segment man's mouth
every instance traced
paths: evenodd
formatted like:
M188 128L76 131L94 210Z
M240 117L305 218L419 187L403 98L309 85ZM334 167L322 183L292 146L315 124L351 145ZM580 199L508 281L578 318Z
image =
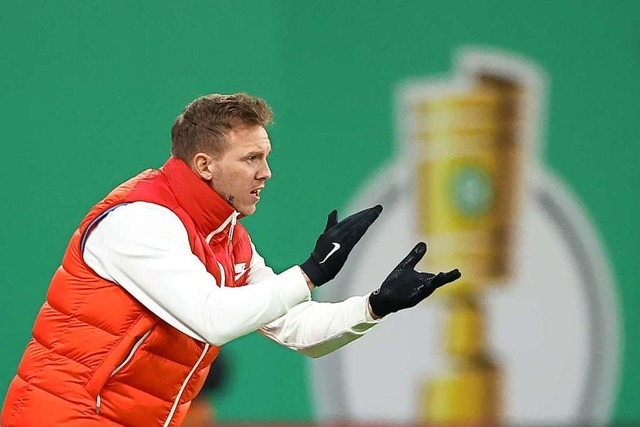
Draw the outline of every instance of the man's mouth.
M260 188L255 189L251 191L251 194L255 196L258 199L260 199L260 195L262 190L264 187L260 187Z

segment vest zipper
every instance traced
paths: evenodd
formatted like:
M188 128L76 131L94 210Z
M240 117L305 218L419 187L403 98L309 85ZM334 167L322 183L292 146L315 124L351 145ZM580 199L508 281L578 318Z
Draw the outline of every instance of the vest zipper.
M112 378L115 375L130 361L137 350L150 334L152 330L150 329L134 344L125 360L113 370L108 379ZM101 410L101 397L99 392L96 399L96 414L99 415Z
M220 262L218 260L217 262L221 276L221 280L220 287L223 288L226 286L226 276L224 268Z
M168 427L175 412L180 399L189 381L204 358L211 344L206 343L202 353L194 366L185 379L175 399L172 407L163 427Z
M235 210L218 228L211 232L206 236L205 241L209 244L212 238L217 234L223 231L229 224L231 221L231 228L230 233L233 234L233 229L237 221L237 217L241 214ZM229 244L231 241L231 237L228 240Z
M233 260L233 256L232 252L233 250L232 243L235 227L237 223L237 218L240 214L234 211L234 212L231 216L230 228L228 234L226 250L229 259ZM224 268L219 261L218 264L221 274L221 280L222 282L221 287L225 287L226 284ZM234 279L232 275L230 280Z
M234 212L232 215L231 220L231 224L228 236L227 246L231 245L235 226L237 222L237 217L239 214L238 212Z

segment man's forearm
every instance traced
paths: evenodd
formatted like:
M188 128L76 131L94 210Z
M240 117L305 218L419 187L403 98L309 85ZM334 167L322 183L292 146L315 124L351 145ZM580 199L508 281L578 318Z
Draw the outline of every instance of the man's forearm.
M364 296L357 296L338 303L321 303L311 301L299 304L291 309L287 314L262 328L260 332L269 338L287 347L311 357L319 357L330 353L362 336L379 321L372 318L369 312L368 298Z

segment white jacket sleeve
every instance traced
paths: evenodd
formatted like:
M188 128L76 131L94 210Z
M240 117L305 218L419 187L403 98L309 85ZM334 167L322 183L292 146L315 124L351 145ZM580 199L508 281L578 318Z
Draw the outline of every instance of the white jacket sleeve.
M220 288L201 262L191 251L186 230L177 216L167 208L141 201L119 207L107 215L88 236L83 255L86 263L101 277L116 282L152 312L171 325L193 338L216 345L220 345L251 332L280 317L292 307L310 298L310 292L300 268L295 266L278 275L269 275L254 286L234 288Z
M311 357L321 357L338 349L364 335L367 331L382 320L374 320L371 316L368 309L368 296L354 297L338 303L323 303L310 301L299 304L292 308L283 316L263 327L258 331L263 335L284 346ZM264 260L252 245L253 253L248 280L249 285L258 284L264 280L275 275L271 268L265 265Z
M373 320L368 313L368 304L367 296L357 296L338 303L325 303L310 301L296 305L280 318L261 328L259 332L265 336L293 350L314 358L326 355L363 336L367 331L383 319Z

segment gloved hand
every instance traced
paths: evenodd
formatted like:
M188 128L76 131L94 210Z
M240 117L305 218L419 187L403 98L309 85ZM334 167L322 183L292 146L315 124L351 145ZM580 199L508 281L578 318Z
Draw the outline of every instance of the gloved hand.
M309 258L300 266L304 272L315 286L319 286L333 279L344 265L349 254L355 245L361 238L372 223L376 220L383 209L381 205L378 205L354 214L339 222L337 216L337 211L333 210L329 215L324 232L318 238L314 249Z
M424 272L417 272L414 268L427 251L426 243L420 242L391 273L377 290L370 294L369 301L373 314L379 317L383 317L390 313L407 308L413 307L433 293L436 289L461 277L461 273L456 269L448 272L435 274Z

